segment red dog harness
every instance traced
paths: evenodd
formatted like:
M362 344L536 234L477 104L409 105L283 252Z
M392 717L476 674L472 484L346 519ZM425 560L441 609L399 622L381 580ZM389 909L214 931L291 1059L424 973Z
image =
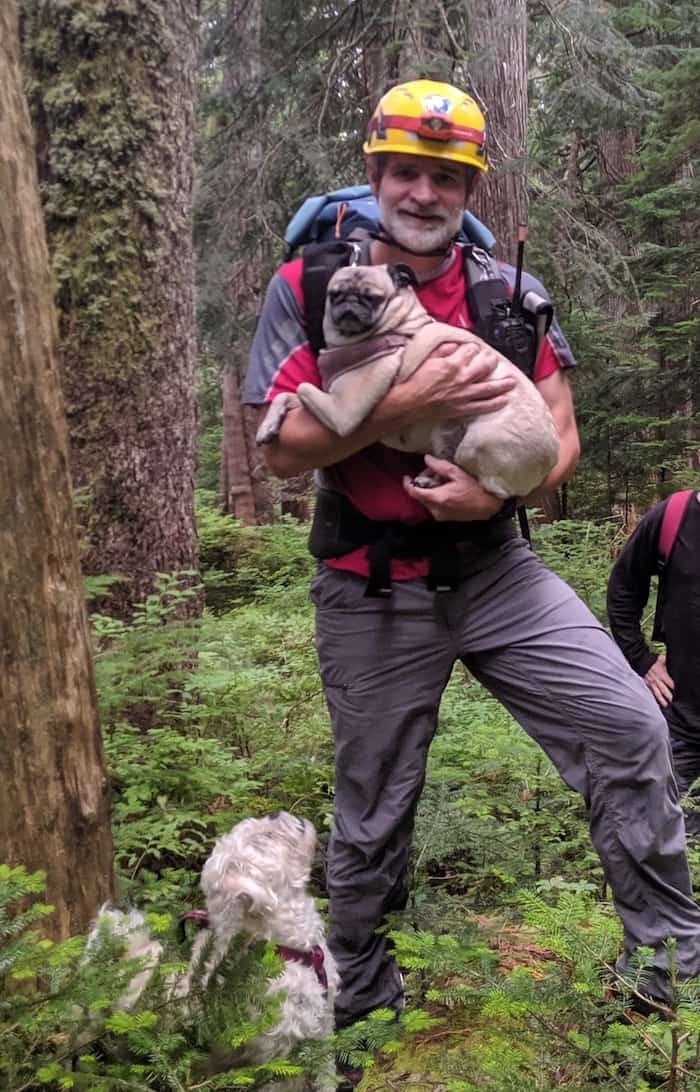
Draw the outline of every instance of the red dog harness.
M281 945L276 945L275 952L286 961L298 962L313 969L320 985L326 992L328 988L328 982L323 948L319 945L314 945L310 950L304 951ZM195 921L202 928L209 928L209 922L208 911L199 909L192 909L182 914L178 920L178 937L184 941L185 921Z

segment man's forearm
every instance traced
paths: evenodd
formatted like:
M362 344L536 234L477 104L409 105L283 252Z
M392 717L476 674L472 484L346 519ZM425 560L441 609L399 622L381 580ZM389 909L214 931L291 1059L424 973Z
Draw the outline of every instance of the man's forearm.
M380 440L384 436L417 419L416 404L401 384L391 389L363 423L347 437L340 437L325 426L305 408L292 409L286 416L277 439L263 449L268 468L278 477L285 478L310 470L330 466Z
M641 619L649 597L652 571L645 559L644 552L637 553L637 547L645 545L638 537L628 542L613 566L608 582L606 605L610 630L625 657L635 671L643 677L656 659L656 655L650 648L643 633Z
M323 426L306 410L298 409L289 412L278 437L265 451L265 459L272 472L279 477L289 477L307 470L329 466L409 425L421 422L456 420L493 412L503 408L514 385L512 377L492 377L499 356L486 346L480 351L477 344L472 342L456 345L450 343L440 346L406 381L393 385L365 421L349 437L341 438Z
M521 502L528 506L535 506L541 503L542 497L546 494L556 489L570 478L577 466L580 454L580 446L576 432L561 443L559 456L557 462L541 484Z
M617 602L608 596L608 618L612 635L630 665L639 675L644 676L657 658L657 654L651 650L645 638L641 628L641 618L635 607L628 602Z

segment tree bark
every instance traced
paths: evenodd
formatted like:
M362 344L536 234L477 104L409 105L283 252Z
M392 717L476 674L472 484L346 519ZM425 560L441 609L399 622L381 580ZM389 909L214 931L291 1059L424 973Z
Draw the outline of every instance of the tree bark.
M59 5L26 0L24 21L26 58L33 89L31 105L41 133L44 206L57 291L63 379L82 544L82 563L85 574L119 574L124 578L101 609L128 619L134 604L152 590L155 574L197 569L192 485L195 462L195 351L191 231L193 108L198 3L194 0L142 0L137 6L126 0L65 0ZM183 603L182 613L195 614L201 609L197 595Z
M226 368L223 380L223 425L220 476L220 501L222 509L234 516L244 524L253 526L256 522L256 510L252 479L248 462L247 440L239 387L235 367Z
M441 33L439 7L428 6L415 0L396 0L393 7L395 41L391 42L391 51L396 57L396 79L412 79L422 75L432 74L436 57L440 55Z
M528 103L527 28L527 0L474 0L469 6L469 38L473 59L470 69L473 93L485 114L489 171L481 181L471 201L471 210L490 227L496 237L495 255L503 260L516 263L518 226L527 222L527 146L526 142ZM555 489L541 497L540 504L545 520L549 522L561 518L561 498Z
M17 8L14 0L0 4L0 252L0 550L0 653L0 750L3 755L3 787L0 796L0 844L4 861L46 871L46 894L56 913L44 920L44 929L57 939L85 929L100 903L113 896L109 795L98 724L87 619L83 596L70 483L65 418L57 365L57 334L29 117L19 74Z
M243 258L241 242L246 234L249 211L246 201L236 197L212 209L212 225L208 244L219 257L213 261L208 257L209 280L208 293L218 295L227 311L222 324L228 338L221 351L227 359L222 388L223 418L220 475L222 505L225 510L247 524L269 521L273 510L268 475L263 471L245 408L240 404L240 380L245 368L238 363L247 358L250 345L248 331L253 329L262 293L260 271L263 265L262 249L258 238ZM261 0L250 0L246 3L230 0L229 21L236 43L235 64L229 55L223 65L223 103L232 102L260 79L262 11ZM223 162L228 191L233 178L239 182L233 193L253 193L262 158L261 144L253 128L243 141L237 142L235 162ZM211 170L211 184L221 186L221 165Z
M526 177L527 79L527 19L526 0L472 0L468 8L470 50L473 58L470 67L471 92L481 107L486 117L489 172L482 178L471 203L472 211L490 227L497 239L496 256L513 262L516 251L518 225L527 219Z
M604 185L604 200L608 207L608 222L605 229L608 235L622 253L629 254L630 244L616 218L616 213L621 199L618 187L629 181L637 166L636 136L633 129L604 129L597 136L597 151L601 174ZM606 308L612 319L620 320L630 313L630 295L629 288L627 284L620 293L610 292L606 301ZM637 304L633 298L632 305Z

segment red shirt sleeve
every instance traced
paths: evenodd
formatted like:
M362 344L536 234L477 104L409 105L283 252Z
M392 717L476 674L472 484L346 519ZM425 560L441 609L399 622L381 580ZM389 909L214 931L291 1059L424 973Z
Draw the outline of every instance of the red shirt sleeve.
M306 342L291 351L286 358L282 361L272 379L266 395L266 402L271 401L274 396L281 393L294 393L301 382L308 382L320 388L321 380L315 356Z
M548 337L544 336L540 345L533 373L533 380L536 384L551 375L562 367L560 360Z

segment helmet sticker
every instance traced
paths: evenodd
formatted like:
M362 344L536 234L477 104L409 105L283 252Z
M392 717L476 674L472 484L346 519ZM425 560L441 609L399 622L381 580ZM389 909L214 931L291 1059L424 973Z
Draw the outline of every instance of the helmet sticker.
M449 112L452 104L448 98L440 95L432 94L424 97L422 101L425 109L431 112L441 114L445 114Z

